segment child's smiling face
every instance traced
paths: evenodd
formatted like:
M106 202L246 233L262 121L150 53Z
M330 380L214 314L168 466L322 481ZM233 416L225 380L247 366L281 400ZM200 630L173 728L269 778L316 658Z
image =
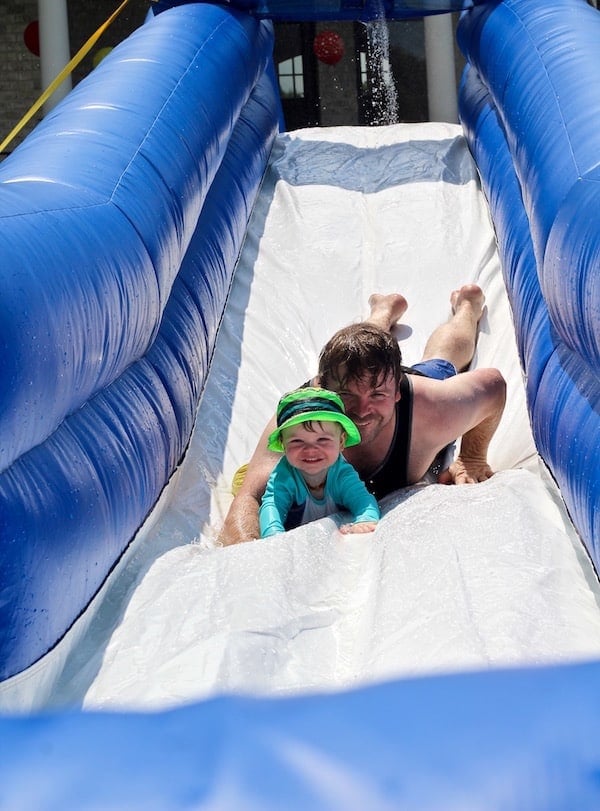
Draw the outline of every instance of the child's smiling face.
M305 422L283 429L281 435L285 455L289 463L300 471L303 475L313 477L325 473L329 467L335 463L344 446L344 431L339 423L331 421L315 421Z

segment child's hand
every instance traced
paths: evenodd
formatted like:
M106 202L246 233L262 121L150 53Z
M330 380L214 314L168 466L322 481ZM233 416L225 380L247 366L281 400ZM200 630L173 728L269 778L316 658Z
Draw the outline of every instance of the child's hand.
M364 522L341 525L339 531L343 534L361 534L373 532L377 526L377 522L373 521L366 521Z

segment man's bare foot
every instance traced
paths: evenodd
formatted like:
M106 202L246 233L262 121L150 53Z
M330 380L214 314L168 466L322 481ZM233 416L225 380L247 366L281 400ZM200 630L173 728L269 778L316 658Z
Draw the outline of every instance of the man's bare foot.
M450 298L453 313L456 314L460 310L469 310L476 323L478 323L483 315L485 303L485 297L481 288L475 284L466 284L459 289L452 292Z
M403 295L397 293L387 294L380 294L374 293L369 298L370 314L366 321L386 331L390 331L407 310L408 304Z
M468 368L472 361L475 351L479 322L485 310L485 299L482 289L476 284L467 284L452 292L450 298L453 314L447 322L436 329L427 341L423 355L423 360L428 360L434 358L442 358L451 362L459 372L464 371Z

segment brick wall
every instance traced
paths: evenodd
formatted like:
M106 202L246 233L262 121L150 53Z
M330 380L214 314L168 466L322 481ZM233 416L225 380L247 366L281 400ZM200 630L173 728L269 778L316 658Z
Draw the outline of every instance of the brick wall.
M40 62L38 57L31 53L25 45L23 37L27 24L37 18L37 0L0 0L0 52L3 58L2 70L0 72L0 142L4 139L40 94ZM21 140L23 136L8 147L8 152ZM30 131L34 124L30 124L25 131Z
M120 4L121 0L69 0L68 5L70 42L72 55L76 53L93 33L104 23ZM73 77L74 85L93 69L93 58L96 51L106 47L114 47L144 22L147 13L152 4L149 0L129 0L128 4L81 63L79 67L74 70Z
M3 58L2 70L0 74L0 143L4 139L41 95L40 60L27 49L23 38L26 25L38 18L37 0L0 0L0 52ZM121 0L69 0L68 9L71 56L75 55L80 48L99 27L119 6ZM113 47L125 38L143 22L151 4L149 0L129 0L129 4L103 35L90 53L74 71L72 79L74 86L93 69L93 58L96 51L104 47ZM41 118L41 111L27 124L23 130L8 146L2 158L11 152L33 128Z

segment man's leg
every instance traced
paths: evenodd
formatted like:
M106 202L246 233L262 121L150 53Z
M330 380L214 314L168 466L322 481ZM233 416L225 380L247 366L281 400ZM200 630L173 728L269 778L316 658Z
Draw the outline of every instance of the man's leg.
M434 358L444 359L452 363L459 372L467 369L474 355L476 345L478 324L483 314L485 298L483 292L479 286L474 284L468 284L452 292L450 299L452 307L453 314L449 321L436 329L427 341L422 360L428 360Z
M400 319L405 312L408 306L406 299L400 294L395 293L393 294L372 294L369 298L370 313L365 322L375 326L389 333L394 326Z
M423 361L438 358L446 360L453 364L458 371L464 371L469 365L474 355L478 325L483 313L485 298L482 290L478 285L468 284L452 292L450 299L453 313L449 321L437 328L428 340L422 357ZM400 294L372 294L369 299L370 315L365 321L387 331L391 331L407 309L406 299Z

